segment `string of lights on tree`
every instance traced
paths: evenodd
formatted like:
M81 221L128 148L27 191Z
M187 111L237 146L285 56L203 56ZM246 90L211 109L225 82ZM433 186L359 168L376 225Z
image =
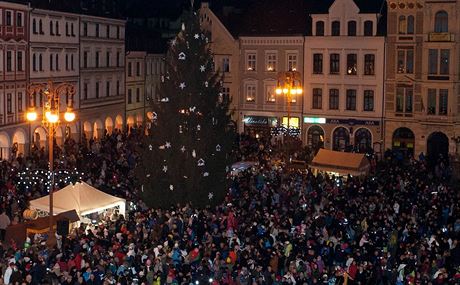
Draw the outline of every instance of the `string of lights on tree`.
M51 173L49 170L41 169L30 169L26 168L26 170L17 174L19 180L17 183L18 186L27 190L32 189L35 187L42 185L49 191L51 187ZM57 170L54 172L55 176L55 189L61 184L68 185L71 183L75 183L84 179L86 174L83 172L79 172L76 168L72 170L64 169Z
M271 129L271 133L273 136L284 135L295 136L299 136L300 134L300 130L299 128L291 127L288 130L288 128L284 126L279 126L281 127L275 127Z

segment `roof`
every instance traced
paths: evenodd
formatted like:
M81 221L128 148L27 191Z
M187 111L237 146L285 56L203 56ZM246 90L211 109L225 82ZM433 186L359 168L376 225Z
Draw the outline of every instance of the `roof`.
M314 158L311 164L311 167L324 171L335 172L342 174L346 174L359 175L365 174L369 169L370 165L368 160L364 154L355 153L341 152L324 149L320 149Z
M305 0L306 6L307 11L308 9L309 14L327 14L330 7L336 0ZM353 0L358 7L361 13L380 13L382 6L387 2L384 0Z

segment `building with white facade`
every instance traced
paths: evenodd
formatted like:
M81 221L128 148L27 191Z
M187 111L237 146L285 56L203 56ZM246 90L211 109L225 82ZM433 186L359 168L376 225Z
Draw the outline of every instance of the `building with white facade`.
M24 124L27 105L26 101L27 79L27 58L28 54L27 43L29 30L28 27L28 15L29 7L22 5L0 1L0 129L0 159L9 159L12 149L16 154L23 153L28 149L28 143L27 126Z
M114 128L119 129L123 128L125 117L125 21L121 20L84 15L80 15L80 81L79 116L82 123L82 129L87 139L95 137L97 138L102 136L106 130L110 133Z
M151 110L151 105L160 102L160 98L158 94L158 89L161 82L161 75L165 73L165 54L159 53L149 53L146 55L145 68L145 96L144 100L145 104L144 115L145 121L148 125L150 123L154 116Z
M29 79L30 85L39 84L46 84L51 80L55 86L62 83L73 85L77 95L79 92L79 15L48 10L36 9L30 10L29 32L30 30L28 59ZM80 128L78 120L71 123L63 122L57 127L55 135L58 145L63 143L66 137L71 137L77 140L79 139ZM30 123L31 127L30 134L32 143L38 148L46 147L47 135L45 130L41 125L41 121ZM28 94L28 105L35 108L40 115L47 98L41 93ZM60 106L61 112L65 112L68 105L74 107L78 115L79 98L76 96L72 97L66 94L61 94Z
M311 14L312 30L311 35L305 38L304 62L305 60L304 79L303 142L315 149L320 147L340 151L348 151L352 150L364 152L373 149L377 152L382 152L383 128L383 118L385 39L379 32L380 7L374 10L368 9L364 11L352 0L334 0L330 6L324 6L321 10Z
M125 93L126 111L126 123L128 128L139 126L142 126L145 114L145 95L146 63L146 57L147 55L145 51L128 51L126 54L126 69L125 73L126 79L126 89Z

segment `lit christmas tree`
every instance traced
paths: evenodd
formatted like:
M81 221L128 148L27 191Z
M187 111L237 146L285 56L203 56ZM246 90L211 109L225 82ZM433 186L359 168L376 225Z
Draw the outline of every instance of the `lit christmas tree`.
M231 123L228 100L224 99L222 93L222 76L213 70L213 60L209 46L209 40L206 33L200 28L199 17L191 13L182 27L182 31L172 41L166 59L166 73L162 78L162 83L159 89L160 103L153 104L154 118L149 134L145 141L141 161L137 167L137 175L142 185L144 201L151 207L166 207L177 203L184 204L190 202L195 206L201 207L219 202L225 197L228 188L226 178L228 168L231 164L230 153L235 137L234 128L230 127Z

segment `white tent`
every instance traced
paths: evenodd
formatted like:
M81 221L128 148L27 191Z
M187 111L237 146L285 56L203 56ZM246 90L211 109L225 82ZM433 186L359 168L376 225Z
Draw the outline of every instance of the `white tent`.
M54 214L57 214L71 210L76 210L79 215L82 216L119 206L119 213L124 215L126 207L126 200L105 193L83 182L79 183L71 184L58 191L54 192L53 199L53 210ZM48 212L49 210L49 195L30 201L30 206L31 208Z

